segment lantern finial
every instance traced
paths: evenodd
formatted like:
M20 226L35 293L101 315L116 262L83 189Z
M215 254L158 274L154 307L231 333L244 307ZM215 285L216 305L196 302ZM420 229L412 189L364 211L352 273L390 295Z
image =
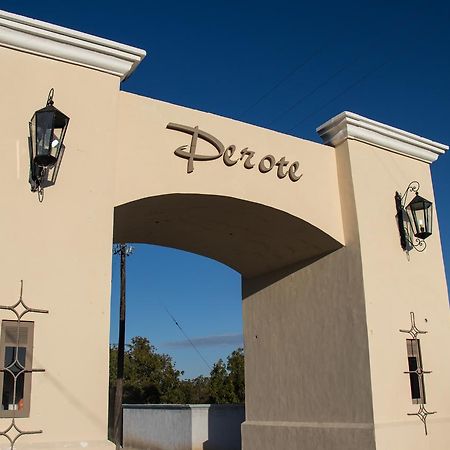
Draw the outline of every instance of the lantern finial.
M54 93L54 88L51 88L48 95L47 104L45 105L50 106L52 106L54 103L53 99Z

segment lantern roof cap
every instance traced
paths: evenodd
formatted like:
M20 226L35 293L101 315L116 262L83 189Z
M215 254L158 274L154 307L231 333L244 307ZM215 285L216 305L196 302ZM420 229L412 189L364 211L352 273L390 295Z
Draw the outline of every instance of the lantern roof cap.
M428 206L432 204L433 203L419 195L419 191L418 193L417 191L409 203L408 206L413 205L417 203L428 205Z
M6 47L94 69L118 76L123 80L129 77L146 55L144 50L74 30L0 10L0 46Z
M326 122L316 129L325 144L330 145L335 147L341 143L348 139L361 141L393 152L429 163L434 162L440 155L445 153L450 148L447 146L394 127L378 122L348 111L344 111Z
M47 104L46 106L36 111L35 110L35 114L46 113L55 113L61 116L67 117L67 115L65 114L57 108L52 104Z

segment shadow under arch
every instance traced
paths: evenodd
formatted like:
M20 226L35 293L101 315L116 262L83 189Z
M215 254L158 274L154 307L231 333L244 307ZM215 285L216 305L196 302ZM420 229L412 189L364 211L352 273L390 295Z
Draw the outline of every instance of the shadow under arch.
M144 198L115 207L114 214L114 242L127 242L146 243L181 249L217 260L240 272L243 278L253 278L291 266L315 260L342 247L340 243L320 229L301 219L285 212L268 206L232 197L203 194L186 194L177 193Z

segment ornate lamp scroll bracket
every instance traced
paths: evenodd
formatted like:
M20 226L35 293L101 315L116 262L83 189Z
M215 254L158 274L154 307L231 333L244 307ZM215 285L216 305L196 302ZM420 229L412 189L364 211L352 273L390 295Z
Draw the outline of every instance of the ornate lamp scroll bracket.
M33 313L48 314L49 310L38 309L29 307L23 300L23 280L21 280L21 285L19 298L17 302L8 306L4 305L0 305L0 310L6 310L12 312L16 318L15 322L17 323L17 337L14 361L4 368L5 362L0 360L0 372L10 374L14 381L13 403L16 404L16 388L18 378L26 373L45 372L45 369L40 369L36 368L26 369L23 364L19 360L19 331L22 318L27 314ZM10 450L14 450L15 442L21 437L25 435L43 434L43 430L25 431L18 427L16 423L15 410L13 410L13 415L11 424L4 430L0 431L0 435L6 438L10 444ZM15 367L19 368L19 371L13 371L14 366ZM51 101L50 96L48 101Z

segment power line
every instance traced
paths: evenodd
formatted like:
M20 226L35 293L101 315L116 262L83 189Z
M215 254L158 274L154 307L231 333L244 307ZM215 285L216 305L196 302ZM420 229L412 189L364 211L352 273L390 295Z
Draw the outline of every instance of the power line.
M322 88L337 76L346 70L346 68L350 67L358 61L361 57L366 55L368 48L372 47L374 43L378 42L378 36L377 38L370 40L363 50L363 51L358 53L355 58L348 63L346 63L342 66L335 72L329 77L298 100L286 110L279 114L266 125L270 126L282 117L290 112L299 105L306 99L318 91ZM416 11L411 9L410 15L414 16ZM358 81L356 84L360 83Z
M311 117L324 109L340 97L345 94L359 84L366 80L370 76L391 62L391 59L385 61L370 72L367 73L358 79L344 90L339 93L332 98L327 102L320 107L314 110L294 126L287 130L287 132L291 132L302 124Z
M314 52L305 60L297 66L284 77L274 85L267 91L262 95L252 104L240 113L241 117L245 115L256 106L258 105L269 96L280 86L295 74L298 72L317 56L318 54L322 53L325 49L329 47L329 43L321 48L318 49Z
M173 315L171 314L165 305L162 305L165 310L170 317L186 339L189 343L194 349L209 369L211 372L212 368L208 362L202 354L189 337L184 331Z
M264 94L254 103L241 113L241 115L245 115L250 110L257 106L260 102L266 98L288 79L323 51L332 45L328 44L317 50L308 58L287 75ZM348 64L343 66L340 68L322 83L302 97L289 108L277 116L266 125L270 126L280 118L291 111L309 97L318 91L330 81L345 70L345 68L357 61L362 56L360 52L357 57ZM409 10L409 16L414 16L417 11L413 9ZM378 38L369 42L368 46L372 46L374 42L376 42ZM405 16L401 17L406 21Z
M318 55L327 49L333 46L332 42L327 44L317 49L307 58L297 66L284 77L274 85L260 97L252 104L240 113L241 117L245 115L256 106L258 105L275 91L279 87L303 68ZM310 95L307 93L306 97ZM278 119L277 117L274 121Z
M367 49L365 49L364 54L361 52L353 59L350 62L343 65L329 77L306 94L298 100L286 110L279 114L266 125L270 126L282 117L289 113L309 97L318 91L339 75L345 71L349 67L356 63L361 57L365 55ZM368 45L370 47L377 41L375 40L371 40Z
M287 132L291 132L297 128L301 125L307 120L326 108L328 106L343 95L344 95L352 89L380 70L384 67L391 63L394 59L398 61L405 58L409 56L405 51L400 57L397 53L390 57L385 59L384 61L369 72L363 75L338 94L337 94L324 104L318 108L314 110L295 125L287 130ZM434 32L429 34L428 37L433 34L436 34L439 30L434 28Z

